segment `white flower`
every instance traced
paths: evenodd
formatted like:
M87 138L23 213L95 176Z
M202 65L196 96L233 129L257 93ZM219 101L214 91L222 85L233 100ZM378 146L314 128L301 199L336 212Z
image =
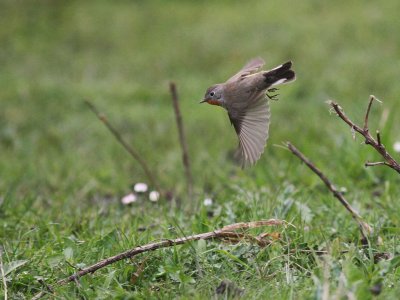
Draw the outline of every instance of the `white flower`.
M204 205L207 206L211 206L213 204L213 200L210 198L205 198L203 202Z
M400 153L400 141L396 141L393 145L394 151L398 153Z
M157 202L159 200L160 194L159 192L155 191L151 191L149 194L149 200L153 202Z
M131 193L126 195L121 199L122 204L127 205L129 204L137 201L137 198L135 194Z
M147 184L143 183L136 183L134 186L134 191L138 193L142 193L147 192L148 188Z

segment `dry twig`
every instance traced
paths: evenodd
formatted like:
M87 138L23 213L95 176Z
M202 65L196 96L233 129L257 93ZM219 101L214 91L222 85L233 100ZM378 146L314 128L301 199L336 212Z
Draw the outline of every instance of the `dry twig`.
M192 199L193 193L193 179L190 166L188 151L188 149L184 133L182 118L179 105L179 98L177 92L176 85L174 82L170 82L169 86L173 103L177 126L178 127L179 139L182 151L182 159L185 171L185 175L187 183L187 188L188 194L190 199Z
M159 190L159 186L153 174L145 161L136 150L131 147L122 137L120 133L113 127L107 119L105 115L99 112L97 108L89 101L86 100L85 102L91 110L113 135L117 140L125 149L141 166L149 180L154 187Z
M369 131L368 120L372 104L374 100L380 101L375 98L376 97L371 95L364 120L364 124L362 128L349 119L345 114L343 110L339 105L339 104L333 101L329 101L330 105L341 119L350 126L351 129L357 132L362 135L365 139L365 144L371 145L383 158L385 160L382 162L366 162L365 165L366 167L371 166L385 165L391 168L400 173L400 165L388 152L384 146L381 142L380 132L377 130L377 137L375 140L372 136Z
M286 145L289 150L301 160L316 174L317 174L327 187L346 209L350 212L352 216L358 224L360 228L361 234L363 238L364 244L367 240L367 237L373 232L372 227L362 219L362 218L352 207L344 197L342 193L338 191L334 185L330 181L310 160L293 145L289 141Z
M289 224L283 220L273 219L268 220L264 220L245 223L238 223L229 225L217 230L209 232L173 239L167 239L139 246L119 254L100 261L86 268L80 270L74 274L56 282L56 285L64 285L70 282L74 282L78 281L80 277L91 274L104 267L127 258L131 258L142 253L168 247L179 245L198 240L221 239L230 239L234 238L239 239L243 239L250 242L256 242L259 246L264 246L268 243L264 240L261 239L265 236L254 237L233 231L233 230L255 228L259 227L283 225ZM32 299L38 299L44 296L49 291L42 291L35 295ZM52 289L55 286L48 286L48 290Z

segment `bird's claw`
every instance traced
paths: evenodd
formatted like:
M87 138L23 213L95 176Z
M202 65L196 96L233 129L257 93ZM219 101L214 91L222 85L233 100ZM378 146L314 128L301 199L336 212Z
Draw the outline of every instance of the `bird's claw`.
M278 99L277 97L280 95L278 94L271 95L267 93L266 92L266 96L271 100L277 101ZM272 93L276 92L279 89L275 88L270 88L272 89L268 89L267 92Z

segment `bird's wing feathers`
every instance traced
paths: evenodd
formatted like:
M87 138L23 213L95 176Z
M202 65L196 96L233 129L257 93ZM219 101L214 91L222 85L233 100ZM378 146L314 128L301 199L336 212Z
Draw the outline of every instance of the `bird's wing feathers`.
M260 157L264 150L268 136L269 125L270 121L270 113L269 104L263 92L260 92L255 98L250 101L248 106L234 111L228 111L229 118L235 129L239 139L239 147L237 152L240 161L243 167L247 165L253 165Z
M233 76L227 80L227 83L234 82L244 77L256 72L260 70L265 63L263 59L261 58L255 58L250 61L237 73Z
M235 129L239 139L239 145L237 153L239 157L243 167L247 165L253 165L260 157L264 150L268 137L270 118L270 112L268 100L265 93L267 89L273 85L279 84L291 81L295 79L295 73L291 70L292 62L290 61L279 66L271 70L257 73L265 63L261 58L256 58L247 63L240 71L229 79L224 85L224 101L223 106L227 109L230 120Z

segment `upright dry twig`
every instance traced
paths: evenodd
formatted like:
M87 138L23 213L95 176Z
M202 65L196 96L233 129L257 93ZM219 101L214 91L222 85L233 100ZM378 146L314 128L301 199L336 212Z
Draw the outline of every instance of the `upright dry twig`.
M193 180L191 171L187 145L184 133L182 118L179 105L179 98L177 92L176 85L174 82L170 82L170 86L169 84L173 105L178 129L179 139L182 151L182 159L184 167L188 194L190 199L192 199L193 193Z
M263 235L256 237L238 232L234 232L233 230L255 228L268 226L291 225L285 221L277 219L270 219L268 220L263 220L244 223L238 223L229 225L217 230L209 232L173 239L167 239L139 246L114 256L107 258L79 271L72 275L57 281L56 285L64 285L70 282L76 282L79 278L88 274L91 274L104 267L127 258L131 258L142 253L159 249L183 244L189 242L199 240L222 239L242 239L250 242L254 242L261 246L265 246L266 242ZM48 286L47 291L43 291L36 294L32 299L38 299L42 297L55 287L53 286Z
M343 110L339 105L339 104L333 101L329 101L330 105L341 119L350 126L351 129L357 132L362 135L365 139L365 144L370 145L383 157L384 161L380 162L366 162L365 165L366 167L371 166L385 165L391 168L400 173L400 165L389 153L381 142L380 132L377 130L377 139L375 140L369 132L368 121L369 116L372 104L374 100L378 100L373 96L371 94L364 121L364 125L363 128L357 125L346 116Z
M289 150L301 160L316 174L317 174L327 187L332 193L339 201L351 214L353 218L358 224L363 238L363 242L367 242L367 238L372 232L372 227L362 219L362 218L352 207L344 197L342 193L337 190L336 188L326 176L302 153L293 145L289 141L286 145Z
M141 166L149 180L154 187L159 190L159 186L158 183L146 162L135 149L128 144L122 137L120 133L113 127L107 119L105 115L99 112L97 108L89 101L86 100L85 102L91 110L113 135L117 140L125 149Z

